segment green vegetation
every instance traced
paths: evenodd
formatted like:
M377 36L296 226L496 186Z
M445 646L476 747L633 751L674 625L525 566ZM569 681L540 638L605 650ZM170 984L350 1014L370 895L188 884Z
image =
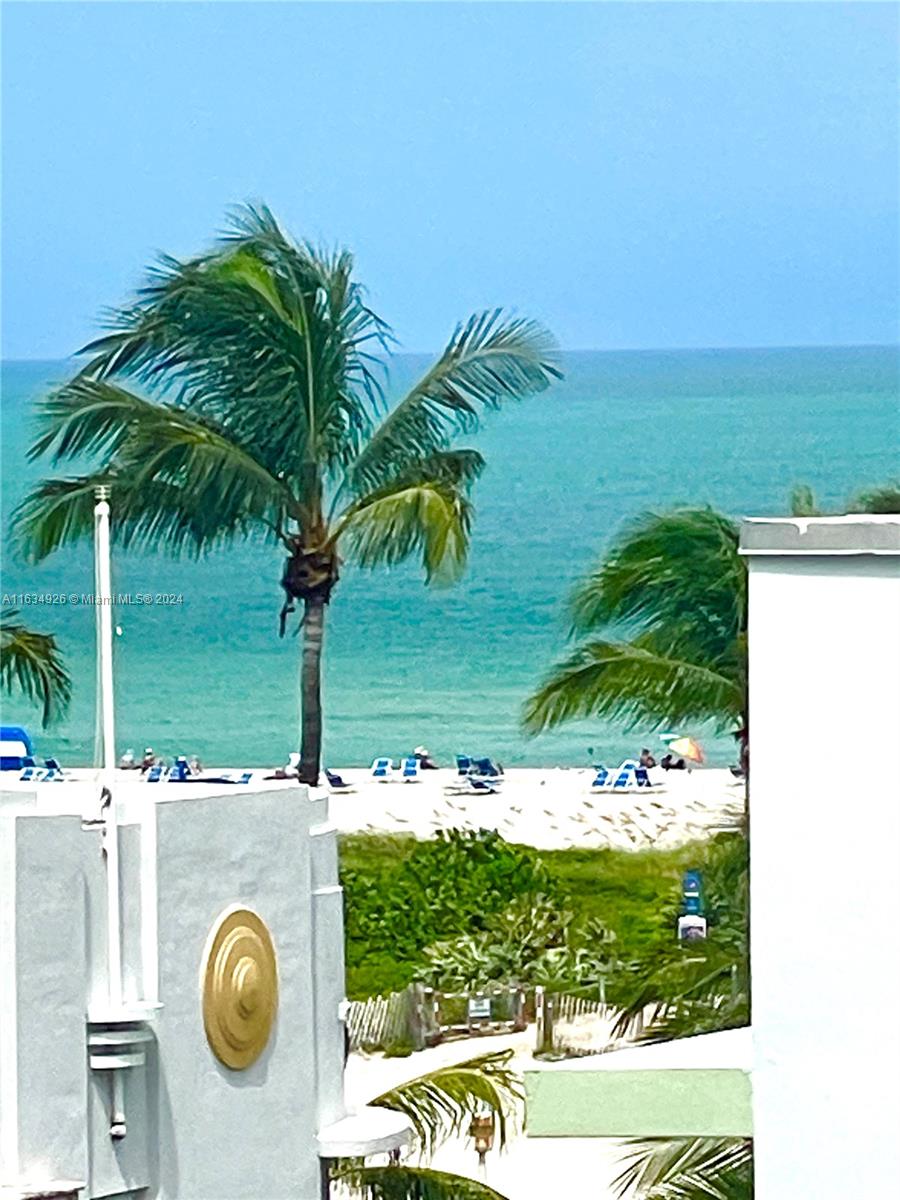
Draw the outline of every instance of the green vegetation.
M738 552L738 528L735 522L709 508L645 514L627 525L596 569L574 587L569 603L572 634L581 639L573 653L553 667L548 677L526 704L524 720L527 729L538 732L572 719L598 715L648 724L665 723L674 726L710 719L720 726L746 728L746 681L747 567ZM617 632L630 631L624 639Z
M900 480L892 480L885 483L868 488L851 496L839 513L900 514ZM811 517L829 515L827 511L820 508L812 488L807 485L798 485L792 490L790 500L792 516Z
M509 1066L513 1051L507 1050L483 1055L421 1075L375 1098L370 1104L403 1113L413 1128L416 1152L427 1161L448 1138L462 1134L474 1115L488 1112L493 1116L498 1148L503 1148L523 1097L521 1082ZM361 1161L345 1162L333 1166L333 1177L353 1193L370 1200L505 1200L502 1196L481 1183L421 1166L395 1165L368 1167Z
M655 1139L631 1142L629 1162L616 1182L616 1194L622 1198L638 1195L643 1200L753 1200L753 1167L752 1144L751 1139L706 1138L680 1139Z
M0 690L8 694L18 692L42 707L42 723L45 727L66 712L71 696L71 679L64 666L54 636L30 630L18 620L18 610L6 607L0 614Z
M453 445L456 435L475 431L483 411L546 388L558 376L553 339L539 324L495 311L476 314L458 326L438 359L390 412L384 402L379 358L392 342L388 326L369 308L347 252L328 253L291 239L265 207L240 209L213 251L186 261L163 257L136 300L112 313L109 333L85 348L88 363L41 406L43 430L30 455L52 454L54 463L85 457L96 465L89 475L44 480L16 516L19 540L34 561L90 533L96 486L112 487L113 534L122 545L198 555L247 536L261 538L287 556L280 581L285 594L280 632L299 601L303 608L301 678L301 780L318 782L322 732L320 679L326 609L344 560L366 567L393 565L419 555L427 582L452 582L465 567L472 516L469 491L485 465L478 451Z
M649 998L661 1003L660 1022L673 1022L684 1009L683 989L691 990L695 1020L711 991L739 992L744 997L746 933L746 842L742 835L722 833L710 841L667 850L626 851L609 849L541 851L508 844L496 833L465 834L452 830L431 843L405 836L346 836L341 843L341 874L346 900L347 991L351 999L398 990L414 979L429 979L442 986L539 981L556 990L595 990L600 977L605 978L608 998L628 1010L648 987L656 989ZM688 956L674 941L683 870L703 869L713 933L706 943L694 944ZM687 978L684 963L717 958L710 973L695 967ZM737 1011L729 1009L727 1023L740 1023Z

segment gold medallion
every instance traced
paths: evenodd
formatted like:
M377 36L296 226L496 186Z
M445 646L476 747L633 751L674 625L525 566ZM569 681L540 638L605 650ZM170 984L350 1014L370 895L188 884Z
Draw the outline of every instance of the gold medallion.
M247 909L225 911L211 931L207 944L203 988L203 1016L207 1040L216 1057L226 1066L234 1070L243 1070L258 1058L268 1042L277 1007L277 968L274 947L267 927L257 914Z

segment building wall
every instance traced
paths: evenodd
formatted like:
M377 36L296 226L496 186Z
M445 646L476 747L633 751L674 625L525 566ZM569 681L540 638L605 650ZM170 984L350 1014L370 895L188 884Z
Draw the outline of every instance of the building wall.
M826 555L750 555L750 667L753 1029L755 1058L753 1082L757 1196L765 1200L869 1198L892 1192L900 1172L899 1024L900 962L896 949L900 917L900 786L897 779L900 724L900 559L845 550ZM827 532L839 541L843 534L833 521ZM756 532L755 546L765 545L765 530Z
M83 828L80 816L42 813L25 797L0 806L0 1091L3 1131L0 1141L0 1183L67 1178L88 1180L88 1197L138 1197L149 1200L319 1200L320 1177L316 1132L343 1115L343 1029L338 1006L343 996L343 933L335 832L326 822L327 806L300 787L211 795L172 786L149 795L147 785L125 785L120 839L124 999L156 999L157 958L159 1009L145 1065L123 1071L127 1136L119 1141L110 1138L110 1072L88 1069L86 1014L107 1003L105 877L99 828ZM242 1072L227 1069L207 1045L202 1012L202 971L209 932L226 908L249 907L261 916L274 940L279 980L278 1010L268 1045L258 1060ZM62 788L53 794L63 806L69 793Z

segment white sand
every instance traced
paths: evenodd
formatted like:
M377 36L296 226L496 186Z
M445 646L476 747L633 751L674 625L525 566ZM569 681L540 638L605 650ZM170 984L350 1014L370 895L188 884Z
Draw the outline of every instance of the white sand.
M672 847L737 823L744 810L744 787L726 770L698 768L690 772L652 772L662 791L639 789L592 793L589 786L595 774L589 769L561 768L553 769L512 769L507 771L499 795L452 795L445 789L457 782L455 771L445 770L423 772L420 783L378 782L365 770L339 771L343 779L357 788L353 794L331 794L330 818L341 832L411 833L420 838L433 837L438 829L497 829L506 840L545 849L614 847L634 850L649 846Z

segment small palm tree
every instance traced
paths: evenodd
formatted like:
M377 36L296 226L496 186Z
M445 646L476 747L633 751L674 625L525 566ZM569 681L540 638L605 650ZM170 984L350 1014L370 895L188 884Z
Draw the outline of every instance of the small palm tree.
M45 727L66 712L71 696L71 679L62 662L54 635L31 631L18 620L19 612L14 608L4 608L0 614L0 687L8 694L19 692L42 707L42 723Z
M857 493L850 497L842 511L846 513L895 514L900 513L900 480L892 480L883 484L874 486ZM802 484L794 487L790 499L791 515L798 517L813 517L827 515L819 506L815 493L809 485Z
M525 706L524 724L534 733L572 719L598 715L628 719L634 722L678 724L710 719L722 726L731 723L746 729L746 650L747 600L746 567L738 552L738 528L734 522L708 507L646 514L629 524L596 569L574 588L569 607L573 634L583 639L572 654L556 665ZM626 636L615 640L603 635L609 629L626 631Z
M751 1139L707 1138L678 1139L656 1139L630 1142L629 1163L615 1182L618 1197L634 1197L640 1200L753 1200L753 1166L752 1143Z
M99 465L88 475L43 481L17 514L20 540L33 560L89 533L95 486L111 486L115 533L120 545L198 554L255 533L285 552L281 630L299 602L303 610L301 780L318 782L322 736L320 685L325 612L345 559L366 567L393 565L419 554L427 583L452 582L466 561L472 514L469 491L485 464L477 450L452 446L455 435L476 430L482 411L545 388L559 375L552 338L539 324L495 311L477 314L458 326L440 357L390 412L383 402L380 355L391 341L388 327L367 305L348 253L329 254L290 239L266 207L240 209L213 252L184 262L164 257L135 303L112 314L109 333L84 349L91 356L84 369L43 404L44 430L30 454L52 453L55 462L86 454ZM143 386L143 395L122 386L130 379Z
M375 1098L370 1104L400 1112L407 1116L413 1128L418 1156L429 1159L444 1141L463 1132L472 1117L481 1112L489 1112L494 1116L499 1148L503 1148L523 1097L520 1080L510 1068L511 1050L493 1052L419 1076ZM337 1169L333 1179L352 1193L370 1200L505 1200L502 1196L482 1182L434 1170L428 1166L403 1164L372 1166L349 1164Z

